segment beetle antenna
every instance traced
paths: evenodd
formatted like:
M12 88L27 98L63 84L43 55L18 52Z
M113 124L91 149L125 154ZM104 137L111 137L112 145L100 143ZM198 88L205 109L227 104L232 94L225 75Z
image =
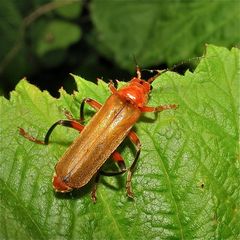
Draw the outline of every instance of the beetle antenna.
M168 71L173 71L173 70L187 62L189 62L193 60L200 60L205 56L200 56L202 57L195 57L190 59L186 61L183 61L179 63L172 66L172 67L161 70L155 69L144 69L141 71L149 71L151 73L156 72L158 73L154 76L148 79L148 82L151 83L159 76L164 73Z
M134 60L135 65L138 65L137 62L135 54L132 54L133 62Z
M141 79L141 70L138 64L137 65L137 61L135 56L133 53L133 59L135 63L137 76L138 79Z
M199 56L201 57L194 57L187 60L181 61L181 62L176 64L169 68L168 67L168 71L172 71L180 66L182 66L184 64L191 63L193 61L199 61L203 58L205 57L203 56Z
M151 84L155 79L163 73L169 71L169 69L165 69L161 70L150 70L150 72L152 72L156 71L158 73L156 75L148 79L147 82Z

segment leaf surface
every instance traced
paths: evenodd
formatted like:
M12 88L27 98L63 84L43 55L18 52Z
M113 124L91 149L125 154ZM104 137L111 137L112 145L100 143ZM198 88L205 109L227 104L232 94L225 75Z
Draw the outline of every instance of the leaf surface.
M53 193L51 181L55 164L78 133L71 129L57 127L51 138L51 144L44 146L35 144L19 135L17 127L22 127L34 136L43 139L48 128L56 121L65 118L61 109L66 108L77 118L79 114L79 101L85 97L91 97L103 103L109 93L106 84L100 81L98 86L74 75L78 90L74 95L69 95L62 89L60 99L53 98L46 92L42 92L24 79L17 85L16 90L12 92L10 100L1 97L0 128L1 139L0 176L1 185L0 192L1 197L0 208L0 239L237 239L240 235L240 215L239 211L240 187L240 171L238 142L239 134L238 108L240 58L238 49L234 48L230 50L209 45L205 56L193 73L187 71L183 77L173 72L163 73L154 83L149 105L154 106L173 103L180 105L176 111L166 111L155 115L151 113L145 114L136 125L135 129L142 143L142 151L132 182L135 195L135 201L129 201L125 194L125 176L111 177L102 177L97 192L97 203L93 204L90 199L91 183L85 187L68 195ZM127 140L126 146L119 148L129 166L133 158L134 148ZM87 120L94 111L90 108L86 108Z

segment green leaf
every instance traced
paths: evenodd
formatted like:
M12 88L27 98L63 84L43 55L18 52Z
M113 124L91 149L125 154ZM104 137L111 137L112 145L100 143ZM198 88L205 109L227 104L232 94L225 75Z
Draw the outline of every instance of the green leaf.
M207 1L209 0L195 1L167 1L163 0L155 1L137 1L128 1L124 0L118 1L109 1L93 0L91 6L91 14L96 30L97 34L94 34L93 39L98 39L98 45L95 40L91 42L104 54L111 59L113 58L121 66L128 69L132 69L133 63L133 55L135 56L140 65L149 66L165 62L171 64L190 58L199 54L203 51L204 44L208 43L221 45L230 47L239 43L239 28L240 16L239 11L240 5L239 1L231 0Z
M56 11L59 15L69 19L77 19L75 18L79 17L80 13L82 9L83 3L82 1L78 1L74 2L74 0L71 4L70 2L69 5L64 6L57 9L56 10ZM57 2L61 0L53 0Z
M43 56L49 52L57 50L63 50L63 51L72 44L76 42L80 39L81 33L80 28L74 24L59 20L54 20L47 23L41 33L41 35L37 41L36 46L36 51L39 56Z
M82 189L73 192L72 195L53 194L51 180L55 165L73 139L79 134L75 130L58 127L51 137L51 143L47 146L34 144L19 135L17 127L22 127L34 136L43 139L48 128L56 121L63 118L62 108L68 108L76 118L79 114L79 101L85 97L91 97L103 103L109 93L106 84L100 81L98 86L74 75L79 91L70 96L62 89L60 99L53 98L46 92L42 92L25 80L20 81L9 100L1 97L0 127L1 141L0 179L1 183L0 222L0 239L7 239L238 239L240 235L240 171L238 142L239 136L239 124L238 120L239 108L239 87L240 57L239 50L234 47L231 51L209 45L205 56L200 63L194 73L188 72L183 76L170 72L162 74L154 83L149 105L154 106L173 103L179 104L177 111L169 110L155 115L151 113L145 114L136 125L135 129L142 143L142 151L132 182L136 200L130 201L125 194L125 186L126 176L110 177L102 177L97 192L98 199L96 204L91 203L90 196L91 183ZM128 165L133 160L134 149L127 141L125 147L121 151ZM88 108L88 119L93 111Z

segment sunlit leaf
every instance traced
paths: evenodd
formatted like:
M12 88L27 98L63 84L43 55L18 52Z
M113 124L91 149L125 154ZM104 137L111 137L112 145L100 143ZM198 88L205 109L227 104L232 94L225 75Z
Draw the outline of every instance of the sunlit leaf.
M112 177L102 177L97 192L97 203L93 204L90 198L91 184L69 195L54 194L51 181L55 165L73 139L79 134L73 130L58 127L51 137L51 144L45 146L34 144L18 134L18 127L22 127L37 138L43 139L47 130L55 121L64 118L62 109L66 108L72 112L75 117L79 117L79 101L85 97L91 97L102 103L110 94L105 83L101 82L97 86L75 75L78 90L73 97L62 90L59 99L52 98L47 92L42 92L24 79L18 84L9 101L2 97L0 112L1 121L0 128L1 139L0 176L1 185L0 190L0 239L238 239L240 235L240 173L238 141L239 137L239 67L240 58L238 49L234 48L230 51L224 48L209 46L206 55L193 73L188 72L183 76L168 72L160 76L154 83L149 105L156 106L160 104L175 103L179 105L177 111L170 110L155 115L150 113L141 118L135 129L142 143L142 150L137 168L133 177L134 201L130 201L125 195L125 184L126 176ZM123 149L122 153L128 164L132 161L133 152ZM94 112L88 108L87 118ZM126 149L132 145L127 142Z

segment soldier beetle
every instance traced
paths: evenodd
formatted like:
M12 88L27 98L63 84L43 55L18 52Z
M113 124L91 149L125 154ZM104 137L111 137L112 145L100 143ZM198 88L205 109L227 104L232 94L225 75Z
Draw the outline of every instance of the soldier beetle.
M151 91L151 83L159 76L162 71L147 80L141 79L141 72L139 67L136 68L137 76L132 78L129 82L118 90L114 86L111 81L109 87L111 94L103 105L90 98L84 98L80 106L80 120L74 119L70 113L66 111L65 114L69 120L59 120L50 127L43 142L29 135L24 129L19 128L20 134L29 140L39 144L48 144L50 135L56 126L60 125L72 128L78 130L80 134L69 147L55 166L55 173L53 177L53 187L55 191L65 193L77 188L80 188L87 184L95 176L95 183L91 195L92 200L96 203L96 188L100 175L110 176L119 175L127 172L126 190L128 197L133 198L133 194L131 184L132 175L141 151L141 144L139 139L135 132L131 129L137 121L142 113L147 112L160 112L169 109L176 109L177 105L173 104L155 107L147 106L148 98ZM121 154L116 149L127 136L136 147L136 154L131 166L127 169ZM107 172L100 169L110 156L118 164L119 172ZM97 111L86 126L82 124L84 120L84 105L87 103Z

